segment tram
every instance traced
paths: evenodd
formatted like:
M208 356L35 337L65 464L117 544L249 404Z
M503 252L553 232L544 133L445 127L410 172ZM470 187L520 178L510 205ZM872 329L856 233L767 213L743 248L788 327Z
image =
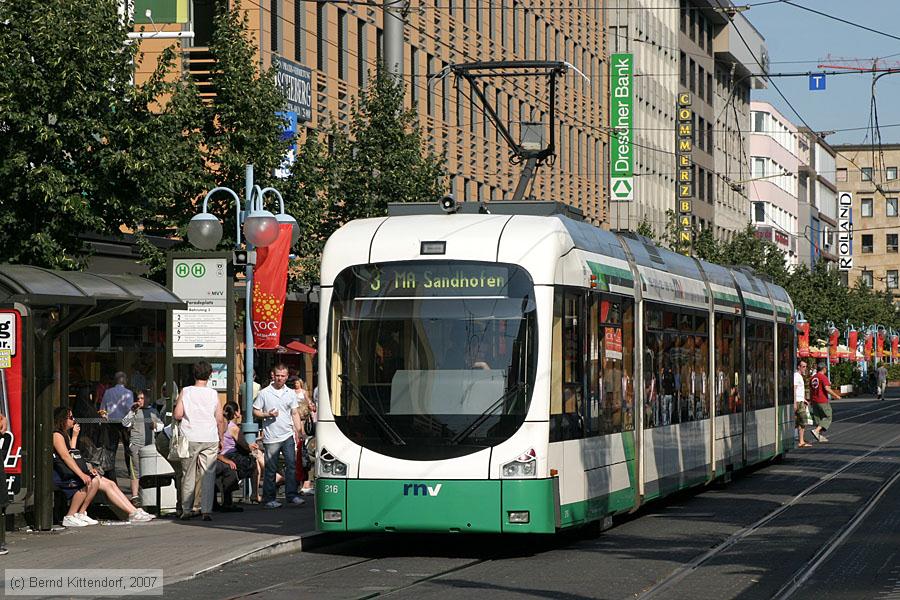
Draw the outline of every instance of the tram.
M324 531L551 533L635 509L643 503L689 487L702 485L785 452L793 446L792 375L796 345L792 303L785 290L741 268L726 268L671 252L638 235L606 232L583 221L575 209L552 202L496 202L489 205L391 204L388 216L350 222L332 235L325 246L321 266L318 451L316 496L317 527Z

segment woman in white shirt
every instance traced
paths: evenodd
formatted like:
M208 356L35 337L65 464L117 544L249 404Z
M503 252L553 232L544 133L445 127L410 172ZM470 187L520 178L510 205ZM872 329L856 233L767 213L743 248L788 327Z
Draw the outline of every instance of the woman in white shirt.
M202 515L203 521L212 521L211 515L215 494L215 471L213 467L222 444L225 425L222 408L219 402L217 391L207 386L212 370L211 365L204 360L194 364L192 368L195 384L182 389L177 398L172 417L181 422L181 430L188 441L189 457L182 460L181 519L187 519Z

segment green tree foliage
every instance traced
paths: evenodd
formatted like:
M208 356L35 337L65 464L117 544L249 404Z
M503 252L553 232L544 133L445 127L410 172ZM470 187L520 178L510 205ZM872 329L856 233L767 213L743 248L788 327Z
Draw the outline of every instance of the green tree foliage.
M166 228L183 235L190 219L199 209L196 203L206 191L218 186L230 187L245 201L245 165L254 165L254 182L262 187L282 187L274 177L274 170L281 165L290 142L281 138L284 122L279 112L285 109L285 94L276 84L274 70L260 71L255 56L255 46L246 15L237 1L229 10L225 3L218 3L209 50L215 65L208 80L216 99L211 102L202 99L194 82L187 75L172 83L165 83L165 75L170 74L169 64L161 64L153 81L155 85L144 98L149 101L169 93L169 100L157 110L157 118L168 122L175 135L190 142L194 160L202 167L185 170L183 178L172 180L177 192L164 199L171 202L156 214L157 218L144 224L151 229ZM208 210L223 220L223 247L234 244L236 211L233 198L227 192L210 197ZM278 213L273 195L266 195L266 209Z
M330 222L333 227L354 219L385 215L388 202L437 201L444 191L443 159L425 147L416 111L403 109L404 84L396 81L383 69L379 69L352 109L348 131L344 132L335 124L330 132L333 138L332 173L328 193Z
M651 224L645 214L641 221L638 225L636 229L636 233L654 241L657 239L654 231Z
M114 0L73 0L49 3L30 0L0 3L0 120L0 175L5 189L0 196L0 260L60 268L79 268L86 259L80 235L86 232L117 234L121 225L135 226L150 207L140 201L142 190L140 178L155 161L144 153L143 136L156 134L160 126L148 118L148 110L130 80L136 47L127 44L127 29L118 16L119 3Z
M316 132L310 132L301 148L287 184L292 208L304 232L298 250L298 259L293 266L293 285L318 281L318 264L325 241L339 227L350 220L386 215L388 202L437 202L445 190L444 159L425 146L415 110L403 110L404 87L381 70L373 76L351 112L350 121L346 130L333 122L323 135L329 135L330 143L327 149Z

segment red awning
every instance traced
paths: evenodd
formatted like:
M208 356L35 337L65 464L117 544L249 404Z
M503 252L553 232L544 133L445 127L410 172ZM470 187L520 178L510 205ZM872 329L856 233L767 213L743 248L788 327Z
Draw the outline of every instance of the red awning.
M297 340L294 340L286 344L285 348L290 351L301 353L316 354L317 350L314 348Z

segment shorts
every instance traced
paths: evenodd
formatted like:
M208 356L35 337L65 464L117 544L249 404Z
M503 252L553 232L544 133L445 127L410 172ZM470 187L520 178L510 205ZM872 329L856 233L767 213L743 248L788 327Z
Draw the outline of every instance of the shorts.
M812 412L814 423L824 431L830 427L832 422L832 408L829 402L823 403L812 403Z
M795 427L804 427L808 424L809 420L809 414L808 405L804 402L798 404L795 410Z
M80 478L76 479L62 479L55 469L52 474L54 487L63 492L70 502L74 495L86 485L84 483Z
M133 445L129 445L128 451L131 458L130 464L126 465L129 467L129 475L132 480L140 480L140 453L141 447Z

